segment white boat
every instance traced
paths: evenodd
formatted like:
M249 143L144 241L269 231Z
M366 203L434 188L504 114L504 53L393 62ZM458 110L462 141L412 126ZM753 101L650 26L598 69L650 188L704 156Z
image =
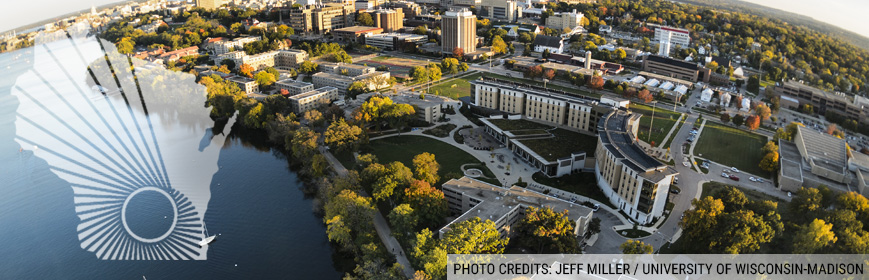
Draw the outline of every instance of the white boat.
M207 237L202 240L198 243L200 247L206 246L207 245L213 241L213 240L217 237L213 235L208 237Z
M216 235L214 235L208 236L207 226L206 228L204 225L204 232L207 237L198 242L199 247L203 247L211 243L216 237Z

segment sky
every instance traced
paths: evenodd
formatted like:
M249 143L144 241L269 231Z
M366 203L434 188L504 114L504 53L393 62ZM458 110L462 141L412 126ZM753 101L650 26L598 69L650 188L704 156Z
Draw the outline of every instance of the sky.
M860 34L869 38L869 24L867 24L866 13L869 9L869 0L829 0L825 1L807 0L743 0L745 1L813 17L817 20L829 23ZM110 3L117 2L119 0L10 0L3 4L4 8L0 10L0 32L2 32L35 22L65 14L70 12Z

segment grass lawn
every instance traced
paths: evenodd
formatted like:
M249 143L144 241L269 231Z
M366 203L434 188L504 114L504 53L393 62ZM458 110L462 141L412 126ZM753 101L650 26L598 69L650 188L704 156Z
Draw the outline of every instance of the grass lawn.
M461 97L470 96L471 88L469 81L480 78L479 77L483 74L478 72L459 78L451 79L434 86L432 86L429 92L436 95L448 97L453 99L457 99Z
M668 110L658 107L654 107L635 103L630 105L630 109L634 112L642 114L643 116L640 121L640 126L638 130L638 136L639 140L649 143L654 142L656 147L661 144L665 137L676 123L681 114L673 111ZM651 139L649 136L650 126L651 128ZM654 111L654 121L651 120Z
M385 61L391 59L389 58L393 58L390 56L377 56L369 60L376 61Z
M679 132L682 128L685 123L685 119L681 119L683 120L680 120L677 128L673 131L673 135L668 139L667 139L666 143L664 143L663 147L670 147L670 146L672 142L673 138L675 138L675 134Z
M502 130L511 132L521 130L541 130L550 129L554 127L554 126L542 124L537 122L530 121L525 119L512 120L504 119L488 119L488 121Z
M634 229L626 229L624 230L619 230L618 233L620 234L623 232L625 232L624 236L628 238L639 238L646 237L652 234L649 234L651 233L642 230Z
M759 163L763 157L760 152L762 148L768 141L767 137L765 136L726 126L711 122L707 122L699 138L695 148L695 154L697 155L727 166L733 166L743 171L766 178L770 177L769 173L759 168Z
M545 159L550 161L554 161L560 158L570 157L572 152L586 152L587 155L593 155L597 144L597 138L593 136L583 134L559 128L549 132L555 137L522 140L518 141L523 144Z
M371 153L377 157L378 161L382 164L399 161L412 169L412 161L413 157L420 153L427 152L434 154L437 161L440 165L439 175L443 179L447 173L456 172L454 173L463 174L460 167L464 164L471 163L481 163L476 158L464 151L449 144L428 137L409 135L403 135L375 140L360 149L360 153ZM485 174L494 174L482 164L476 168L482 169Z

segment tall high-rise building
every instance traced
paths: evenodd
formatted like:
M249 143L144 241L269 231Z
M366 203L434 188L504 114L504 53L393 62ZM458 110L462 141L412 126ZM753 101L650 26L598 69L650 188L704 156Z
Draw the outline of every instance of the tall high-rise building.
M395 9L379 9L372 13L372 17L375 23L375 27L381 28L387 33L395 32L402 28L403 24L404 14L402 8L397 8Z
M315 31L321 34L329 33L334 29L338 29L351 25L353 10L352 2L344 2L340 3L327 3L323 5L308 5L290 9L290 25L296 32L305 33Z
M522 5L516 0L482 0L480 4L482 8L483 16L481 17L497 20L504 20L512 22L522 17Z
M660 42L668 38L670 44L674 45L678 45L683 48L689 47L691 39L690 36L690 31L686 29L670 27L668 26L660 26L655 29L655 35L653 40Z
M669 32L665 32L660 36L659 41L659 48L658 55L663 56L669 57L671 44L671 38L673 33Z
M455 48L461 48L465 54L476 52L476 16L466 8L452 8L443 15L441 24L442 36L441 44L443 53L452 53Z

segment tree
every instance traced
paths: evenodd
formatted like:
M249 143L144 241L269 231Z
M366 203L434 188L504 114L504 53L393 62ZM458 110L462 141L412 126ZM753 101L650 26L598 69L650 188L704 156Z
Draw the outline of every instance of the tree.
M542 56L544 58L549 58L551 55L551 51L547 48L543 51Z
M543 70L538 64L537 66L533 66L526 69L524 73L525 77L533 79L542 76Z
M360 12L357 17L356 20L359 25L366 26L375 26L375 24L370 14L365 12Z
M324 205L324 221L327 223L335 217L339 215L344 227L356 233L373 231L373 221L376 210L372 204L370 198L359 196L356 192L347 189L343 190Z
M654 251L652 245L646 244L642 241L630 239L620 245L620 250L621 248L623 254L650 254Z
M368 173L369 168L366 168L363 172L367 182L373 180L371 183L372 195L376 200L383 201L387 200L392 201L396 190L400 191L408 186L413 180L413 172L401 162L395 161L382 168L380 168L375 164L369 167L377 170L377 174ZM375 178L371 177L376 174Z
M134 52L135 46L135 42L134 42L129 38L125 37L120 41L116 44L117 51L122 54L131 54Z
M543 78L544 78L551 81L552 80L554 79L556 73L555 70L551 69L547 69L543 74Z
M745 118L744 116L740 114L735 114L737 115L733 116L731 120L735 126L739 127L745 123Z
M759 164L759 167L763 170L769 172L775 172L779 167L779 156L778 152L773 151L766 154L762 159Z
M415 110L413 106L408 104L392 104L384 109L382 113L382 117L388 122L391 127L398 130L399 137L406 124L415 116Z
M859 194L855 192L848 192L840 195L837 199L836 204L837 208L850 210L856 213L858 219L865 225L869 224L869 201L866 197Z
M500 234L494 222L490 220L482 221L478 216L471 219L456 223L451 224L449 231L445 232L441 241L442 247L446 249L449 254L502 254L510 238L501 238Z
M460 60L464 58L464 52L463 48L459 47L455 47L452 52L454 58L459 59L461 59Z
M648 103L652 101L653 99L653 97L649 90L645 88L643 88L638 92L637 97L645 103Z
M717 227L718 216L724 212L724 203L719 199L715 199L710 196L699 199L692 199L693 209L684 212L684 216L680 224L690 238L696 242L701 243L708 242L714 234L713 230Z
M332 123L327 129L324 134L325 136L324 143L333 147L334 147L337 152L343 152L341 151L351 150L355 151L358 147L362 130L357 126L347 124L343 118Z
M727 212L739 211L744 209L746 204L748 204L748 199L743 192L732 186L728 186L713 195L713 198L720 200L724 206L724 211Z
M722 114L721 112L720 118L721 122L723 122L725 124L729 123L731 119L729 114L723 112Z
M420 25L415 28L417 29L414 29L414 33L418 35L427 35L428 33L428 31L425 25Z
M355 81L349 85L347 90L348 92L348 96L354 98L360 94L366 93L371 91L371 87L367 84L365 82L359 81Z
M259 71L254 77L254 78L257 83L261 88L270 86L276 82L276 79L274 75L265 71Z
M409 204L400 204L391 211L388 216L390 223L394 230L393 232L399 237L403 237L408 233L414 230L418 222L418 218L413 209Z
M455 74L459 72L459 63L457 59L448 57L443 59L440 66L443 72L445 72L448 74Z
M713 239L709 244L709 248L711 252L732 254L746 253L750 253L759 249L761 244L770 242L776 234L775 226L764 220L762 216L756 214L752 211L748 210L741 210L734 212L725 214L720 217L719 224L719 228L715 231Z
M433 185L437 183L439 179L438 172L440 167L433 154L426 152L414 156L413 161L414 173L416 180L421 180Z
M818 211L822 209L822 196L817 188L811 188L801 187L795 194L795 196L792 201L788 205L790 210L794 213L800 213L802 217L806 217L808 215L814 216Z
M241 75L249 78L253 78L253 71L255 71L255 69L251 66L247 64L242 64L239 68L239 74Z
M546 207L538 208L534 207L530 207L525 210L525 215L518 223L515 227L516 232L516 236L523 245L528 247L537 248L537 253L543 253L544 248L553 248L560 253L575 253L579 251L578 244L574 230L574 224L568 216L567 210L560 212L553 211L552 208Z
M421 83L424 83L429 81L429 76L427 68L422 66L416 66L411 69L409 75L414 79L412 80L417 81Z
M811 254L831 245L837 241L837 238L832 230L833 225L827 223L823 220L815 219L812 222L802 227L796 233L794 240L794 249L793 253L798 254Z
M496 53L497 54L502 54L507 52L507 45L501 37L502 36L494 36L492 42L492 51Z
M333 61L339 63L344 63L351 64L352 62L352 57L343 50L340 50L340 51L333 53L332 58Z
M621 48L617 48L614 53L614 57L619 61L623 61L626 58L627 54L625 50Z
M463 72L468 71L469 69L469 65L467 63L463 62L459 64L459 70ZM856 123L855 126L856 128Z
M428 72L430 82L431 81L436 81L440 80L442 76L442 72L438 64L434 63L431 63L426 67Z
M756 115L761 117L762 120L769 120L771 115L772 111L766 104L762 103L755 108L755 113Z
M310 61L307 60L300 64L299 71L304 72L302 73L310 74L316 72L318 68L318 64L314 63Z
M311 163L309 167L310 173L314 178L319 178L325 176L329 168L329 164L327 160L324 155L320 154L316 154L311 158Z
M594 75L588 83L589 87L595 90L599 90L603 89L604 81L602 77L598 75Z
M758 75L751 75L748 80L747 86L747 90L754 93L759 93L760 89L760 80Z
M438 244L431 231L427 229L424 229L416 235L410 255L412 256L411 260L415 262L417 267L421 267L424 269L426 276L429 276L434 279L442 279L446 277L447 256L447 252L442 245Z
M778 147L774 141L768 141L764 146L761 151L764 155L771 152L776 152L778 151Z
M313 126L318 127L322 125L324 121L323 115L320 111L311 109L313 110L304 111L303 115L303 119L309 123Z
M236 22L232 24L231 23L230 29L232 32L237 34L238 33L242 30L243 26L241 22Z
M426 227L435 227L443 223L444 219L448 214L448 207L442 191L433 187L425 181L415 180L410 183L410 186L404 190L404 202L409 204L412 208L416 209L419 216L420 224Z
M760 117L759 117L756 115L750 115L745 121L745 125L751 130L755 130L759 128L760 124Z
M320 134L313 131L306 127L302 127L295 131L291 141L291 150L294 157L298 159L306 159L311 158L316 151L318 145L317 141L320 135Z

